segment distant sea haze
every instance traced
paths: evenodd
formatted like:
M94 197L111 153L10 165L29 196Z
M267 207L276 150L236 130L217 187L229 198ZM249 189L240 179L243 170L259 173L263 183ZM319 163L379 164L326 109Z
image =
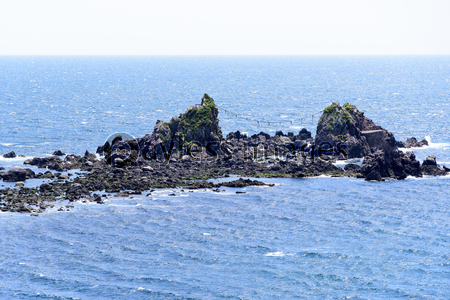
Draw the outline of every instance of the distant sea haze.
M236 194L236 189L224 188L219 193L208 190L182 191L178 189L161 189L125 198L109 195L103 205L64 202L34 218L24 214L0 213L0 250L3 257L0 266L0 299L240 299L288 299L296 297L307 299L343 298L366 299L423 298L446 299L450 293L448 268L450 207L447 202L450 177L428 177L376 183L347 178L323 177L303 179L258 179L276 186L242 188L242 194ZM280 124L275 121L291 120L316 113L336 101L353 103L377 124L392 132L397 140L428 138L429 146L413 150L420 161L434 153L438 163L450 167L450 56L185 56L175 57L3 56L0 62L0 155L13 151L27 156L10 159L0 157L0 166L6 168L23 167L23 161L29 157L50 155L56 150L82 155L87 150L94 152L114 132L126 132L136 137L150 133L158 120L168 121L199 102L206 92L222 107L253 119L273 121L269 126L219 113L220 125L225 134L238 130L252 134L262 131L273 134L277 131L298 133L303 127L315 134L318 118ZM74 205L69 212L57 211L60 205ZM0 181L0 189L13 188L13 184ZM219 180L236 180L234 176ZM42 184L34 179L29 184Z

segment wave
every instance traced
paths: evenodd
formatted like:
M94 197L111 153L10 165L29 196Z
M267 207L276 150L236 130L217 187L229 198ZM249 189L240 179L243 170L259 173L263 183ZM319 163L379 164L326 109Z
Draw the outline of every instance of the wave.
M450 147L450 143L435 143L431 141L431 137L429 136L425 136L425 139L428 143L428 145L421 147L402 148L400 148L398 149L404 152L419 149L425 149L429 148L438 149L444 149L448 147Z
M35 158L32 156L18 157L18 156L14 158L6 158L2 156L0 156L0 161L9 162L17 162L26 161L24 160Z
M265 254L265 256L272 257L282 257L286 255L286 254L280 251L276 251L278 252L270 252Z
M431 137L429 136L425 136L425 138L427 141L429 145L427 146L430 148L435 148L442 149L450 146L450 143L434 143L431 141Z

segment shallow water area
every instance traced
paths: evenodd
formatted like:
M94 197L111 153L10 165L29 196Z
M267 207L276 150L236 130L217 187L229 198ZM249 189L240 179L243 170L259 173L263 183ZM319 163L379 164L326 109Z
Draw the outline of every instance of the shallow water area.
M420 179L374 183L348 178L262 179L267 183L277 183L272 187L246 187L247 194L236 195L233 189L225 188L225 193L217 193L210 190L181 191L181 189L156 190L151 196L135 195L125 198L109 197L104 205L75 202L70 212L46 211L36 218L18 214L0 214L0 224L4 229L0 235L5 260L1 267L1 291L6 295L19 295L24 299L36 297L37 292L46 297L75 298L107 298L117 296L121 298L224 298L232 295L247 298L278 298L299 296L319 299L331 294L337 297L355 297L363 299L430 296L437 299L447 297L449 276L448 263L449 234L447 229L450 210L443 187L450 183L450 177L440 178L427 177ZM423 185L429 191L428 195L416 194L416 184ZM27 285L18 284L18 277L26 277ZM173 192L186 195L182 197L168 196Z

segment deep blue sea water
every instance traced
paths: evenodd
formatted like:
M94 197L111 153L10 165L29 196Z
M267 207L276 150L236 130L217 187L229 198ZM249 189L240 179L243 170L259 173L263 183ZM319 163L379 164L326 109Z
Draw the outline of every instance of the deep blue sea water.
M377 299L450 299L450 217L449 192L450 176L373 183L361 180L323 177L304 179L262 179L275 187L245 187L246 194L236 194L234 189L225 188L223 194L201 189L190 193L177 190L157 190L150 196L140 195L133 198L109 198L105 205L75 203L71 212L58 212L57 207L36 217L20 214L0 213L0 299ZM151 132L157 120L166 120L200 101L203 94L208 93L220 106L248 117L270 121L295 119L318 112L334 101L353 103L376 123L391 131L399 141L412 136L430 141L430 147L414 150L420 161L430 154L436 154L438 163L450 166L450 56L352 56L244 57L0 57L0 155L13 150L28 157L49 155L56 149L80 155L86 150L93 151L113 132L127 132L137 137ZM259 125L219 113L220 125L225 133L237 130L249 132L299 131L303 126L314 133L318 118L294 123ZM0 167L21 167L25 158L8 159L0 158ZM174 191L183 197L168 197ZM0 189L11 185L0 181Z

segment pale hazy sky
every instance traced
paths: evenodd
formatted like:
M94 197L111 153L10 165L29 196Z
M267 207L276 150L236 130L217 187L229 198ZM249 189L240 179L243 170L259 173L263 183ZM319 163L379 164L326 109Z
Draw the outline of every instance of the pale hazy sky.
M268 1L162 0L156 1L134 0L0 0L0 55L35 54L101 54L156 55L237 54L381 54L450 54L450 0L376 0L350 0Z

